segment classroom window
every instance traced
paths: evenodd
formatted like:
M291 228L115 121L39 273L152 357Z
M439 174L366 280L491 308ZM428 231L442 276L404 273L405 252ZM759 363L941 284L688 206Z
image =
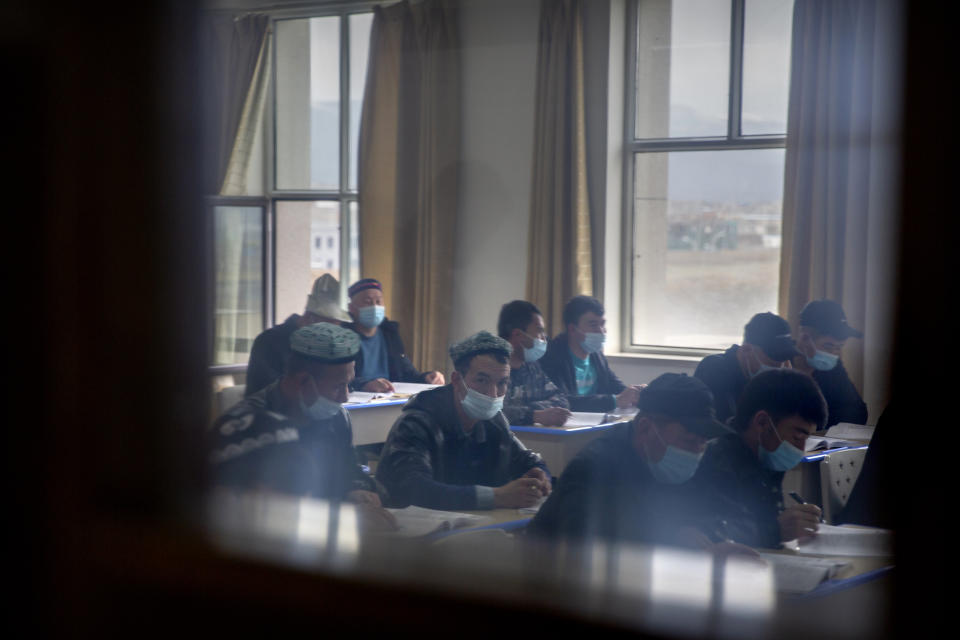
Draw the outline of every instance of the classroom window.
M326 14L278 18L273 21L273 62L271 90L263 140L263 196L246 198L260 205L257 223L218 211L220 202L243 203L244 198L211 198L216 259L214 286L216 293L213 366L245 364L253 338L266 328L282 321L292 313L301 313L315 277L328 272L342 282L342 291L359 276L359 208L357 204L357 146L373 13L344 9ZM237 234L242 226L248 256L237 266ZM257 279L247 272L257 263ZM246 279L240 284L240 269Z
M792 0L639 0L632 4L628 53L634 85L627 90L625 161L629 170L625 211L632 252L625 266L625 300L629 300L624 349L630 351L694 353L723 348L740 340L743 326L754 313L777 309Z

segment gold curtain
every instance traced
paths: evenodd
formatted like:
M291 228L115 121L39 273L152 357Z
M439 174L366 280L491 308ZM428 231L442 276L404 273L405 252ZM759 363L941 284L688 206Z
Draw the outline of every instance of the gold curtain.
M591 234L586 161L582 4L580 0L544 0L541 5L537 60L533 173L529 235L527 297L545 313L548 332L553 335L563 330L562 315L563 306L574 294L592 294Z
M360 251L362 276L381 280L389 317L398 321L410 358L421 370L446 370L452 283L452 258L457 207L460 128L460 49L457 11L452 3L441 0L429 0L413 5L408 2L375 8L359 144Z
M865 331L864 340L850 339L843 355L844 363L868 405L872 419L876 419L887 403L896 269L893 232L896 228L897 129L899 120L898 51L900 46L896 3L870 0L836 3L826 0L797 0L794 11L790 96L788 115L783 214L783 242L780 273L779 311L796 327L800 310L810 300L827 298L841 303L852 326Z

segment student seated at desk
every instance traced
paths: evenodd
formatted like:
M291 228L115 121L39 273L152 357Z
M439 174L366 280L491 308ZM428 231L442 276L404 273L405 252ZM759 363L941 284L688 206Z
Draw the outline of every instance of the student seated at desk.
M666 373L661 375L639 392L639 412L631 423L618 426L586 447L566 467L554 491L540 509L527 529L531 537L543 540L586 542L596 539L617 542L657 543L710 548L711 542L693 527L699 523L695 500L687 482L696 470L708 440L729 433L730 429L715 419L712 395L701 381L683 374Z
M550 491L551 481L540 456L526 449L512 433L501 409L509 381L511 348L509 343L484 330L449 348L455 369L448 385L418 393L405 407L388 435L377 470L377 478L387 488L390 506L414 505L443 510L465 510L531 506Z
M537 362L546 352L545 326L542 315L538 308L528 301L516 300L503 305L498 322L498 335L510 343L513 349L510 361L510 385L504 401L503 413L511 425L531 425L535 423L551 426L562 426L571 415L566 397L550 380Z
M718 421L726 422L736 412L737 402L749 380L763 371L789 366L789 361L799 354L791 337L789 324L781 317L769 312L755 314L745 326L742 345L733 345L722 354L706 356L697 366L694 375L705 383L713 393Z
M829 412L826 427L842 422L865 425L868 415L867 406L851 380L840 358L843 347L850 337L863 338L863 333L849 326L844 311L838 303L830 300L816 300L808 303L800 312L797 346L802 355L795 356L792 362L794 369L812 376L817 383L826 400Z
M364 278L349 286L348 293L350 299L348 310L355 322L343 325L359 333L361 341L361 350L356 363L356 376L351 385L351 390L361 390L371 392L381 392L394 391L390 381L435 384L444 385L444 376L440 371L419 372L406 355L398 324L386 318L381 283L373 278Z
M597 299L587 296L575 296L564 307L563 320L566 330L549 342L546 353L540 362L542 368L556 385L567 397L571 410L582 412L607 412L636 405L639 388L634 386L627 387L611 369L602 351L606 336L604 308Z
M784 473L802 461L807 436L823 426L827 417L826 403L815 382L808 376L790 369L763 371L748 383L739 402L732 424L736 433L722 436L709 445L692 483L707 515L704 521L723 522L725 536L736 542L755 547L776 548L784 541L813 536L819 524L820 508L812 504L784 504L782 486Z
M263 489L296 495L357 503L364 524L376 529L396 529L393 516L382 508L376 484L359 466L352 443L352 431L349 416L340 404L346 401L355 359L359 350L359 340L355 332L327 323L316 323L298 329L291 334L285 373L281 378L229 409L213 426L210 458L215 484L248 490Z
M340 283L328 273L315 280L312 291L308 296L304 315L292 314L281 324L270 328L258 335L253 344L247 368L244 396L249 397L277 379L283 374L291 336L297 329L319 322L325 322L337 325L350 320L350 316L339 306Z

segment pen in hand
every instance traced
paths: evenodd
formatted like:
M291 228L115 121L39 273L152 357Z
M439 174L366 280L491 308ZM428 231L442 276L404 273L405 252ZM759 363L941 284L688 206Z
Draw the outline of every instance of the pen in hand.
M808 504L797 492L792 491L788 495L795 500L798 504L803 505ZM825 522L822 516L820 518L820 522L823 523Z

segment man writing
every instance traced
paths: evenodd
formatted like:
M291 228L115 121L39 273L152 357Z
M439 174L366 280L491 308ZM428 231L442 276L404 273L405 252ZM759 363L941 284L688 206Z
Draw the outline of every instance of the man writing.
M483 509L531 506L551 490L551 479L539 455L526 449L512 433L501 409L510 379L511 344L487 332L482 331L449 348L455 369L450 384L418 393L405 407L388 435L376 474L388 491L390 504L397 506L415 505L442 510Z
M340 404L346 401L355 359L359 350L359 339L353 331L327 323L316 323L298 329L291 335L285 373L282 377L238 403L217 420L212 429L210 459L216 484L243 489L263 489L336 501L347 500L359 505L361 517L375 528L395 528L394 518L382 508L376 484L359 466L352 443L352 431L349 416Z
M554 383L566 396L572 411L589 412L607 412L636 405L640 387L625 385L611 369L602 351L606 336L604 309L600 301L588 296L575 296L564 307L563 319L567 331L551 339L540 365Z
M350 388L373 392L386 392L395 390L391 382L413 382L442 385L446 381L440 371L419 372L406 356L398 325L386 318L381 282L371 278L365 278L354 283L348 290L350 301L347 309L355 322L344 325L359 333L361 340L361 348L356 364L356 377Z
M498 322L498 335L508 341L513 349L510 359L510 385L504 403L503 413L511 425L531 425L535 423L551 426L562 426L571 414L567 400L543 371L538 361L546 351L546 340L544 320L538 308L528 301L516 300L502 306Z

